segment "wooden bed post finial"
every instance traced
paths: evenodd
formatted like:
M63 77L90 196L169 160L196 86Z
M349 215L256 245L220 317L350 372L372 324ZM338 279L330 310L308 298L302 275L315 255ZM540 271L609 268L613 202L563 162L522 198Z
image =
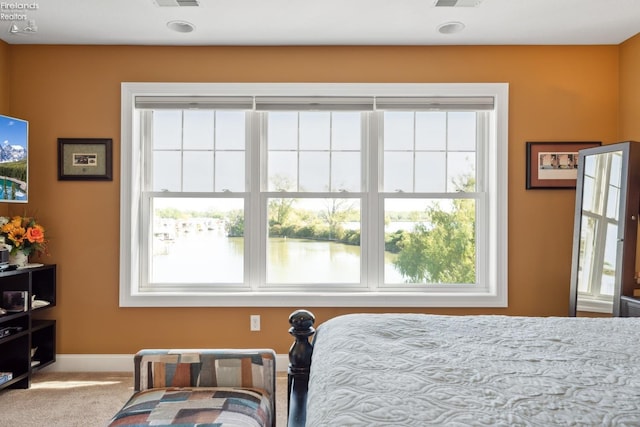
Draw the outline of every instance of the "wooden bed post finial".
M294 343L291 347L289 353L289 371L291 374L302 373L308 374L310 369L312 350L312 346L308 338L316 332L313 326L316 317L310 312L306 310L295 310L289 317L289 322L291 326L289 332L295 339Z
M296 310L289 317L289 322L291 326L288 332L296 339L291 347L289 353L288 380L288 427L300 427L305 425L306 419L306 400L313 347L309 341L309 337L316 333L313 326L315 321L315 316L310 312L306 310Z

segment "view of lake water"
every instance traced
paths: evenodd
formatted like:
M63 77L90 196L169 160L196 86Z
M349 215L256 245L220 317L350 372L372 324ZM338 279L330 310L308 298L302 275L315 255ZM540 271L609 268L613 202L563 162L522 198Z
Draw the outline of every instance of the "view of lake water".
M162 243L164 251L157 251L153 258L152 281L158 283L241 283L243 279L244 238L228 238L222 229L182 234L170 242ZM272 283L356 283L360 281L360 247L332 242L279 238L269 238L267 250L267 282ZM387 283L403 283L402 277L392 263L396 255L385 252L385 274Z

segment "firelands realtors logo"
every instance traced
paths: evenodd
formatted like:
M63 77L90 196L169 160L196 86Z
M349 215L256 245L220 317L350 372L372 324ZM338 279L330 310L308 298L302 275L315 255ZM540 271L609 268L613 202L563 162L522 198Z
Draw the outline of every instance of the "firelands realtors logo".
M29 3L7 2L0 2L0 21L26 21L30 19L28 16L28 12L32 12L39 9L38 3L33 2Z

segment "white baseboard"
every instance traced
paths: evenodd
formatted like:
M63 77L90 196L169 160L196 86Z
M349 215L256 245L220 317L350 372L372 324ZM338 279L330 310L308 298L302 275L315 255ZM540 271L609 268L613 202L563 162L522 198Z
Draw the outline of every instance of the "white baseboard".
M133 354L58 354L56 357L56 362L42 369L42 372L133 372ZM288 355L276 354L276 370L279 372L286 372L288 367Z

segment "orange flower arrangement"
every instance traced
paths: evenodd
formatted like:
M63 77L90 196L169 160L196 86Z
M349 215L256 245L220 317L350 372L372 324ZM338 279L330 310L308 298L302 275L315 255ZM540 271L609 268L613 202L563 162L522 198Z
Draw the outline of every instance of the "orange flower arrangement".
M47 245L47 241L45 238L45 229L32 217L15 216L11 218L5 217L0 217L0 237L3 237L5 244L11 246L10 254L15 255L20 251L27 255L46 253Z

